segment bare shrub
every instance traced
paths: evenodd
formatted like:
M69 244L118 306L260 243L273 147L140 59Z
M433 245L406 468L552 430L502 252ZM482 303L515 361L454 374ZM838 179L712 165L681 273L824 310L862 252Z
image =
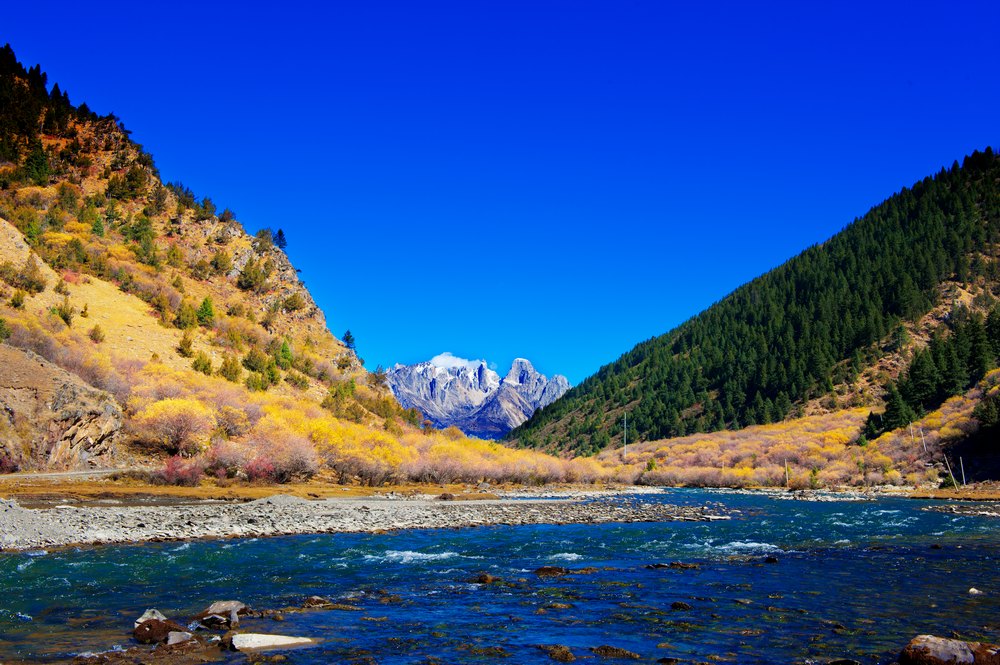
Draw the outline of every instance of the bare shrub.
M133 420L132 426L138 439L161 446L171 453L189 456L200 451L208 436L215 427L215 419L210 409L197 400L181 398L170 398L154 402L138 413Z
M185 460L178 456L168 458L163 469L153 475L151 479L155 483L160 483L169 485L192 486L198 486L204 474L204 470L197 460Z
M215 441L205 454L205 470L219 477L235 477L248 464L250 452L244 447L227 441Z

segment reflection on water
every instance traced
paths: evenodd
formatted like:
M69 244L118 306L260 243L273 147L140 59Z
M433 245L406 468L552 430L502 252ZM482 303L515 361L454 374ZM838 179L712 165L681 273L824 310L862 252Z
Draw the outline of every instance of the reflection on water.
M678 489L634 500L695 504L718 502L741 512L727 522L513 527L288 537L256 540L174 543L0 555L0 659L59 660L81 652L129 646L131 622L149 606L185 621L213 600L237 598L261 609L297 605L308 595L321 595L358 605L362 612L322 611L288 615L282 624L263 619L247 621L247 629L324 638L322 645L292 653L295 663L337 663L366 653L378 663L420 663L432 656L448 663L493 661L502 650L516 663L552 663L536 644L565 644L580 656L605 643L637 652L650 662L665 656L700 661L715 657L738 663L819 662L844 657L887 664L913 635L927 633L1000 641L1000 541L997 520L924 511L925 503L903 500L807 502L777 500L766 496ZM542 565L598 569L566 577L539 578L531 572ZM646 564L673 561L700 563L698 569L646 568ZM482 570L504 580L487 586L472 582ZM972 585L987 592L980 597L967 594ZM675 600L689 604L691 609L671 609Z

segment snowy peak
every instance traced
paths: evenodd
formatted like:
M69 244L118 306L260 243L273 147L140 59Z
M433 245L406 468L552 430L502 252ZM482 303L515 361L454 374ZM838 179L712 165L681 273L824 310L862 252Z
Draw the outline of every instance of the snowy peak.
M550 379L539 373L527 359L516 358L503 380L482 360L467 360L444 352L428 361L409 366L396 364L387 374L388 383L402 406L419 410L438 427L457 426L469 435L485 438L499 438L529 418L536 410L553 402L570 388L568 380L559 374Z

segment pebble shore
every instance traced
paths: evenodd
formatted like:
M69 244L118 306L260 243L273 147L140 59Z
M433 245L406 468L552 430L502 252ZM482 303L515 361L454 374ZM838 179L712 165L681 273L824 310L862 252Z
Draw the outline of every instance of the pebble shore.
M703 521L729 518L721 511L711 507L687 507L612 499L584 500L484 500L472 501L348 499L305 500L281 494L245 503L206 503L175 506L133 506L83 507L64 505L42 509L25 509L13 500L0 500L0 549L11 551L67 546L167 541L204 538L259 537L319 533L373 532L429 528L460 528L494 525L565 524L624 522Z

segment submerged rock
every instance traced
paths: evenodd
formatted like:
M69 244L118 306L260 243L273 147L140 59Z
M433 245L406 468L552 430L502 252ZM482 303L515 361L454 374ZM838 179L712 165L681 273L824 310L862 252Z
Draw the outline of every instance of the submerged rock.
M307 598L303 603L303 608L328 608L334 604L332 600L322 597L313 595Z
M627 659L633 659L637 660L642 658L639 654L617 647L606 645L603 645L589 649L595 654L604 658Z
M567 568L555 566L542 566L534 571L534 574L540 577L556 577L566 575L570 572Z
M676 601L671 604L671 610L690 610L693 608L690 604L683 601Z
M537 645L538 649L544 652L553 660L559 662L572 662L576 660L576 657L568 647L563 645Z
M970 642L927 635L916 636L903 650L899 659L900 665L1000 665L1000 646L976 642Z
M166 644L170 646L183 643L193 639L193 634L185 631L172 631L167 634Z
M700 564L694 563L687 563L674 561L669 564L669 568L673 569L688 570L693 570L700 569Z

